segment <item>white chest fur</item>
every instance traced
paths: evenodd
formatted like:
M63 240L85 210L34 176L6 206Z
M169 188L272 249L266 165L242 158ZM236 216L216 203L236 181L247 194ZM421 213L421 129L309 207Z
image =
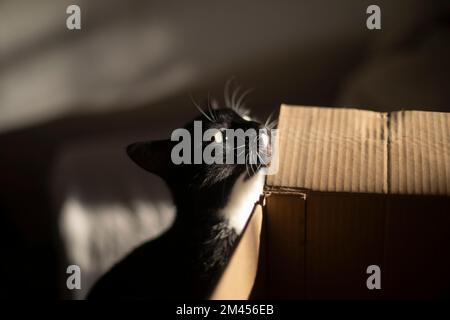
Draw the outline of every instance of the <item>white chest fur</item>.
M250 215L255 204L258 200L263 191L265 179L265 168L259 170L257 174L248 179L245 179L246 173L243 173L237 180L233 187L227 204L221 211L223 217L228 220L229 226L235 230L237 234L241 233Z

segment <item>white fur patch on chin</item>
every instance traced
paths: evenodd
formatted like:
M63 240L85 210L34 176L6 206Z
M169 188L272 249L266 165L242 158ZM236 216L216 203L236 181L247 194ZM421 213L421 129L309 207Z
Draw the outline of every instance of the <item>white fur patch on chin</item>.
M227 204L221 211L222 216L228 221L229 226L235 230L239 236L245 226L255 204L259 199L260 195L262 194L265 180L265 168L262 168L253 176L247 179L245 179L246 172L243 173L237 180L233 187Z

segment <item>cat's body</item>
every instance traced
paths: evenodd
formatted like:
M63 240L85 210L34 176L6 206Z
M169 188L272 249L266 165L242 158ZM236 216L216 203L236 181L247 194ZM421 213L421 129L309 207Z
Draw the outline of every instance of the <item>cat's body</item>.
M89 299L124 298L122 299L177 298L204 298L208 297L222 269L226 265L236 240L244 228L252 208L258 200L264 186L264 175L262 171L250 178L244 181L244 173L237 177L235 183L230 181L231 190L224 190L224 194L230 194L231 199L224 199L225 207L221 204L214 208L182 208L177 210L196 210L215 211L210 215L220 217L201 222L193 220L177 219L173 226L161 236L155 240L147 242L136 249L111 269L95 286L89 295ZM248 197L243 197L247 192L251 192ZM197 201L202 202L203 196ZM178 215L187 214L178 212Z
M169 157L173 142L165 140L161 141L132 144L127 150L131 158L142 167L161 176L169 186L177 209L177 217L172 227L158 239L143 244L118 263L97 282L89 294L88 299L97 299L118 298L122 299L207 298L228 261L238 238L242 232L254 205L263 191L265 176L265 165L250 166L246 164L226 164L208 165L204 164L174 165ZM221 109L214 112L214 121L206 115L198 118L210 127L221 128L263 128L262 124L252 121L246 120L232 109ZM185 127L192 130L192 122ZM228 144L224 141L224 149Z

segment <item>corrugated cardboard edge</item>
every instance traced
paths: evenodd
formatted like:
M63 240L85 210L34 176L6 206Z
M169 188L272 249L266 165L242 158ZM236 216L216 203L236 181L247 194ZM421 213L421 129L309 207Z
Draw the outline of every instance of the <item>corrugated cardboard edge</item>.
M262 209L261 205L257 204L254 209L250 217L247 225L242 234L242 236L231 258L210 298L212 300L245 300L249 298L255 281L258 267L260 244L260 237L262 225Z
M268 177L268 184L274 186L297 187L319 191L373 192L382 194L384 190L383 182L386 175L385 171L386 133L386 118L384 114L368 110L362 110L351 108L335 108L311 106L294 106L282 104L280 111L278 128L280 161L278 172L274 175Z
M310 106L299 106L282 104L280 109L278 130L280 162L278 172L268 177L267 182L270 186L301 188L315 191L393 194L439 195L450 195L450 113L407 110L394 111L389 113L351 108L337 108Z

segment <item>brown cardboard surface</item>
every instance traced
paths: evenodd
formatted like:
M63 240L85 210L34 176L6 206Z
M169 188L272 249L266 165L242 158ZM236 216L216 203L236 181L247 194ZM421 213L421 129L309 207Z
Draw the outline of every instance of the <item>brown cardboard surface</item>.
M268 178L268 190L279 190L272 201L281 203L276 207L267 206L268 233L266 239L269 243L275 238L281 237L285 245L283 254L268 251L267 268L272 269L271 264L280 265L290 260L286 255L296 256L300 247L304 253L303 261L296 264L297 271L289 273L296 279L301 271L304 281L288 281L286 274L278 278L278 286L297 284L296 288L283 291L284 298L291 298L303 295L307 298L407 298L443 296L450 287L449 264L450 248L450 198L432 195L450 195L450 114L429 112L401 111L387 114L354 109L282 106L279 119L280 158L278 174ZM269 227L274 216L283 219L286 214L295 214L296 203L306 193L305 210L297 210L298 219L303 220L282 230ZM366 267L373 264L380 266L383 275L382 290L368 290L366 286ZM286 244L300 236L305 236L305 241L294 250ZM278 289L269 284L268 292ZM284 198L280 198L286 188Z
M248 253L256 248L240 245L234 255L241 255L232 261L227 268L235 268L238 263L259 264L257 277L252 296L260 298L395 298L450 297L450 162L450 114L433 112L403 111L384 113L353 109L287 106L282 105L279 118L279 169L276 175L267 177L266 204L263 209L263 230L260 243L262 253L259 257ZM365 284L369 275L365 272L369 265L378 265L381 269L381 290L369 290ZM253 268L249 268L249 275L241 286L246 294L255 276ZM237 278L229 276L228 280L235 283Z
M268 298L282 298L286 296L293 298L304 298L304 285L305 245L305 201L303 197L278 194L274 194L267 197L266 212L266 230L265 234L266 250L266 257L272 257L270 261L266 261L266 286L271 289L266 293Z
M366 284L367 275L366 270L367 266L375 264L383 269L384 263L383 259L385 215L383 214L385 207L385 196L378 194L360 194L356 196L350 193L311 193L308 197L307 203L308 207L306 231L306 283L307 297L324 299L333 298L376 298L380 292L367 289Z
M280 158L278 174L268 177L267 184L272 187L290 187L327 192L353 192L372 193L450 195L450 113L415 111L401 111L389 113L381 113L363 110L340 108L304 107L283 105L280 110L279 123L279 145Z
M387 199L386 206L385 242L384 255L384 288L385 296L389 298L401 297L406 298L450 298L450 278L449 274L450 266L450 202L448 197L429 196L421 197L413 196L395 195Z
M390 128L389 137L390 147L389 159L390 165L389 169L390 173L389 177L390 193L401 194L417 194L450 195L450 113L446 113L415 111L400 111L392 113L390 120Z
M279 131L279 149L280 157L278 174L268 177L267 183L269 186L294 187L311 190L326 191L385 193L386 189L387 174L386 114L369 111L350 109L311 107L298 107L282 105L280 112L278 125Z

